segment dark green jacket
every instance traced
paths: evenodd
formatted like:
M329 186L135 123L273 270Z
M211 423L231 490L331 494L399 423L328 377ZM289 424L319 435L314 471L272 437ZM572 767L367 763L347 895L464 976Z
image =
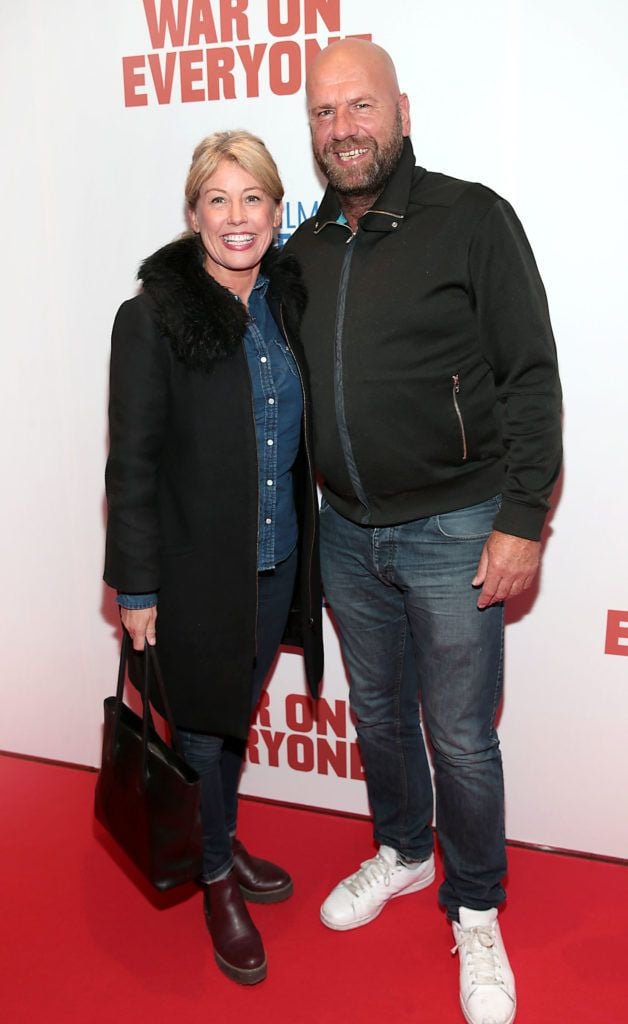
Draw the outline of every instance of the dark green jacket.
M361 219L355 236L338 219L340 208L336 193L328 187L317 215L301 225L286 247L299 258L309 298L300 332L310 372L314 418L314 448L326 498L337 511L357 524L390 525L470 506L501 492L504 500L494 528L529 539L539 538L561 460L560 420L561 396L555 349L544 288L523 229L510 205L488 188L417 168L408 138L399 165L381 196Z

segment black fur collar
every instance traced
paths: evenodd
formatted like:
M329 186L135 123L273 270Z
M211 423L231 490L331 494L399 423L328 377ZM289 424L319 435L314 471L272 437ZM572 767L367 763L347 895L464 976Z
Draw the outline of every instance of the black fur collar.
M161 248L141 264L138 274L143 283L143 289L152 301L160 330L169 340L175 355L191 368L209 371L217 360L229 357L240 347L247 325L247 312L244 306L225 288L206 272L204 265L205 254L198 236L186 236ZM284 306L286 324L291 334L297 331L306 303L306 295L298 264L293 256L279 253L273 246L262 260L261 272L269 278L269 301Z

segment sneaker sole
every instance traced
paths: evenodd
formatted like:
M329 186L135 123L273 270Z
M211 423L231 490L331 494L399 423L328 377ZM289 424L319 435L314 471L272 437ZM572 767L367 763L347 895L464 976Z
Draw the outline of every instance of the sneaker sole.
M435 867L429 875L413 883L399 892L393 894L386 900L368 916L360 919L345 923L338 924L333 922L324 915L322 907L320 913L320 918L323 924L331 930L344 931L360 927L367 924L376 919L386 906L390 899L396 898L418 892L428 887L435 880Z

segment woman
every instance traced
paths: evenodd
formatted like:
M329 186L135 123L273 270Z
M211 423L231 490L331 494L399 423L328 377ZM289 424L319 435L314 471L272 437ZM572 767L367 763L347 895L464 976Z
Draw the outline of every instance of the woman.
M276 902L290 896L293 882L283 869L250 855L236 838L237 788L251 715L281 640L304 647L307 680L314 696L322 673L320 581L318 575L315 486L309 435L309 401L297 331L305 299L296 263L278 253L272 242L281 221L283 189L275 163L261 141L244 131L215 133L196 147L185 190L191 233L157 251L139 268L144 290L120 308L113 327L110 396L110 452L106 472L108 519L105 582L117 589L122 621L138 651L159 639L160 661L187 760L201 775L204 843L203 873L205 914L219 968L243 985L261 981L267 972L263 944L243 901Z

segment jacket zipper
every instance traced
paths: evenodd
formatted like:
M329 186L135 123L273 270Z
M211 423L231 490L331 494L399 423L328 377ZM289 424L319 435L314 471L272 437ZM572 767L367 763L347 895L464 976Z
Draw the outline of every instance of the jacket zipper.
M314 554L315 525L316 521L316 487L311 485L314 478L314 464L308 441L309 423L308 418L307 401L304 382L300 366L290 345L289 336L285 326L283 303L279 307L282 332L288 349L293 357L298 374L302 391L303 403L303 417L304 423L303 427L305 451L308 465L309 485L312 510L312 520L313 526L308 558L308 592L309 606L307 610L308 624L313 625L312 609L313 605L312 590L312 566Z
M405 216L404 214L394 213L389 211L373 209L370 209L366 212L369 214L376 214L395 218L399 221L403 220Z
M457 373L452 376L452 396L454 408L459 424L462 446L462 461L465 462L468 456L468 451L466 434L463 419L458 400L458 396L460 392L460 377Z
M367 498L362 484L353 452L345 411L343 348L342 344L348 286L351 264L357 241L357 235L352 235L348 242L352 243L345 253L340 272L334 342L334 399L340 444L347 471L356 496L364 509L366 517L362 522L368 522L370 512Z
M365 212L371 214L376 214L395 218L398 222L404 219L405 215L389 211L373 209L371 209ZM318 224L314 229L313 233L317 236L326 226L333 224L338 225L338 220L329 220ZM355 234L348 225L345 225L351 233L351 237L347 241L347 245Z

